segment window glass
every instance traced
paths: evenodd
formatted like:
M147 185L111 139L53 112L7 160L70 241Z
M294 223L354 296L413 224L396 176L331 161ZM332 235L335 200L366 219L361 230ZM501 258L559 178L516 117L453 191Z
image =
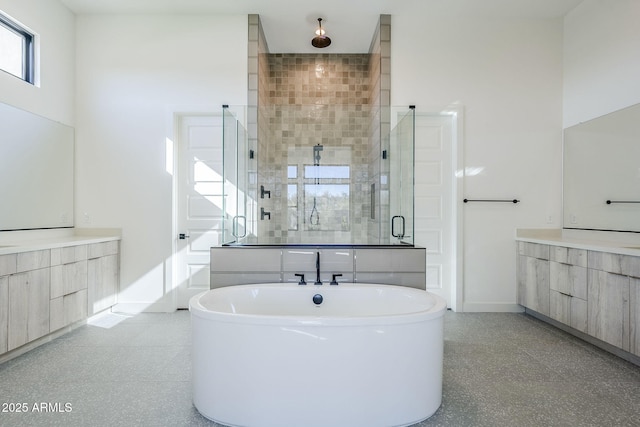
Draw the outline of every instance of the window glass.
M349 231L350 227L350 188L349 184L307 184L304 186L305 218L306 230L339 231Z
M298 230L298 212L297 189L297 184L287 184L288 208L288 230L292 230L294 231Z
M305 165L304 170L305 178L326 179L348 179L350 172L350 166L332 165L323 166L315 165Z
M33 75L34 58L33 49L33 44L34 36L27 30L0 13L0 69L33 84L34 80Z

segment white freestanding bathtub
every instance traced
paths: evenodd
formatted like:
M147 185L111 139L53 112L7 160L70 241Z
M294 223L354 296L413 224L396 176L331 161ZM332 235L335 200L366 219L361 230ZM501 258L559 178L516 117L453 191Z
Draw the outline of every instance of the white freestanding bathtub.
M213 289L190 299L192 342L193 404L201 414L214 421L228 426L327 427L375 427L408 426L430 417L440 406L442 397L443 321L447 303L441 298L422 290L399 286L341 283L337 286L307 284L274 283L236 286Z

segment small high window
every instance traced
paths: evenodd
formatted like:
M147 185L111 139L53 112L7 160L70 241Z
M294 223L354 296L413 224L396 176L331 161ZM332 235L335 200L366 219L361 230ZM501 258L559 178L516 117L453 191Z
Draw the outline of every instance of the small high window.
M0 12L0 70L2 70L16 76L29 83L34 84L34 65L35 61L34 48L34 34L22 26L5 15Z

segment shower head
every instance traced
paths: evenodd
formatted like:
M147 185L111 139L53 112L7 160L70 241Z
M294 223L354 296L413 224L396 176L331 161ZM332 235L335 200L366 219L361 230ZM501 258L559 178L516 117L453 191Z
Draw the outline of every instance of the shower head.
M331 39L325 35L325 31L322 28L322 18L318 18L318 23L319 27L316 31L316 36L312 39L311 43L313 47L318 48L325 48L331 44Z

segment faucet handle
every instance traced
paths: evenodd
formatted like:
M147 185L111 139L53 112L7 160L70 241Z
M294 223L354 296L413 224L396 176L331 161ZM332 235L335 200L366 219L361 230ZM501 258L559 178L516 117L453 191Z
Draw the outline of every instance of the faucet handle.
M306 285L307 283L305 281L305 275L303 274L297 274L296 272L295 276L300 277L300 282L299 280L298 285Z
M340 277L344 275L339 273L337 274L332 274L332 282L331 280L330 285L338 285L338 283L336 279L336 277Z

